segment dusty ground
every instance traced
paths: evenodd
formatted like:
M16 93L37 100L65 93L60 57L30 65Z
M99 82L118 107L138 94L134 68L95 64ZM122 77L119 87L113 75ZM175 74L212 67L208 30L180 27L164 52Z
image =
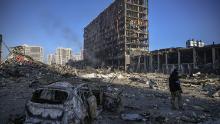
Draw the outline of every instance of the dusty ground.
M121 98L122 98L122 104L120 110L117 112L111 112L103 111L101 115L97 119L92 122L95 124L138 124L171 123L175 124L180 123L195 123L214 124L212 123L220 124L220 101L219 97L210 97L210 93L203 89L207 83L214 87L218 89L220 80L216 76L212 78L208 77L201 79L197 77L188 78L184 78L181 80L182 84L183 94L183 101L185 110L182 111L178 110L172 110L170 107L170 95L167 82L168 78L168 75L158 74L154 73L140 74L135 73L131 74L127 74L122 72L110 73L105 74L101 72L98 76L99 72L95 72L95 77L100 79L98 81L91 78L94 78L94 73L90 72L82 71L78 70L77 76L73 75L61 74L57 73L56 75L63 75L61 76L49 76L48 78L49 72L45 73L45 78L38 79L38 81L50 82L57 81L68 81L72 83L86 83L106 85L110 85L115 88L122 89L123 91ZM24 108L25 102L31 97L31 93L35 89L30 87L30 85L34 78L27 76L11 77L5 77L0 80L1 84L0 91L0 123L5 124L13 120L17 119L18 121L22 120L24 113ZM121 114L129 114L127 113L140 114L147 114L148 116L145 120L139 121L126 121L121 118ZM145 83L151 80L156 83L157 88L151 88ZM83 77L88 79L87 80L83 80L79 77ZM93 74L89 76L85 74L88 73ZM42 72L39 72L42 78ZM135 78L132 81L131 77ZM29 70L30 72L35 70ZM109 81L113 79L113 81ZM48 83L44 83L43 85ZM5 75L1 73L0 74Z
M219 123L220 113L220 109L219 107L220 103L219 99L215 99L213 98L207 97L206 93L202 91L201 86L182 86L183 92L183 100L185 111L173 110L170 107L170 95L168 89L167 80L168 76L160 74L145 74L146 78L150 79L154 79L161 86L157 90L148 88L144 83L130 81L120 80L116 80L112 83L115 87L125 89L122 95L123 101L123 106L122 113L141 113L139 114L147 113L151 114L149 120L145 121L138 122L134 121L123 121L120 117L119 113L108 114L104 114L100 119L95 122L100 123L140 123L174 123L172 124L181 123Z

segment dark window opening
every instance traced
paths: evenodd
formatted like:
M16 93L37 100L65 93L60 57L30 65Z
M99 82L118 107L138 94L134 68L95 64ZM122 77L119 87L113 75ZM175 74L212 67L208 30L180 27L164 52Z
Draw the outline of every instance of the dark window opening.
M68 93L63 91L56 90L42 89L41 90L37 90L33 93L31 101L37 103L55 104L63 104L66 100L68 96Z

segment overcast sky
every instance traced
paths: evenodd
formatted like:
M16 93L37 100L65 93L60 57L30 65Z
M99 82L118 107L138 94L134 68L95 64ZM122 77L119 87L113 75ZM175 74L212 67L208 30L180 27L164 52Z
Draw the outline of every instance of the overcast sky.
M114 0L0 0L0 33L3 34L3 40L9 47L17 45L27 44L30 45L38 45L43 47L45 56L50 53L54 53L57 47L67 47L72 48L74 53L79 52L83 45L83 31L85 26L91 21ZM149 0L149 24L150 46L150 50L172 47L185 47L185 41L191 38L202 40L209 44L213 42L220 43L220 0Z

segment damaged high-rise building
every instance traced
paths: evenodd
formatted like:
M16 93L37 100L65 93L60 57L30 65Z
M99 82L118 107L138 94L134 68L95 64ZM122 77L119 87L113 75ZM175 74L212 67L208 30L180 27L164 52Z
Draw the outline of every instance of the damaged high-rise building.
M89 25L85 27L84 32L84 47L85 51L84 56L85 60L95 65L109 66L113 67L127 70L129 68L133 66L139 66L139 68L142 68L140 64L136 63L144 63L145 59L141 59L141 56L144 56L149 50L149 44L148 21L148 0L115 0L112 4L97 16Z

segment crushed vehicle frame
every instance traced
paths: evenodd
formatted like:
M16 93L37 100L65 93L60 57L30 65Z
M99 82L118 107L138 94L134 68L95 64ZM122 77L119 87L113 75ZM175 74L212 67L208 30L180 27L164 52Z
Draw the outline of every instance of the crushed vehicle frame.
M37 123L42 123L67 124L72 123L76 124L81 123L86 123L90 121L88 120L95 118L97 115L97 103L96 98L88 84L80 84L75 87L69 83L67 82L57 82L47 86L41 87L35 90L33 94L32 99L28 101L25 107L26 115L25 124L32 123L30 124Z

